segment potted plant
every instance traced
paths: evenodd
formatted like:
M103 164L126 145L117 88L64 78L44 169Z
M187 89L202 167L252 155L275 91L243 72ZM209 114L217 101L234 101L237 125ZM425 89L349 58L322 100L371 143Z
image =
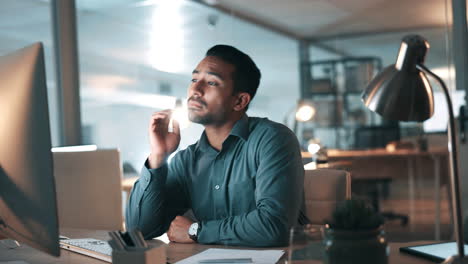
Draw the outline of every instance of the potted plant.
M366 201L359 199L349 199L338 205L332 216L333 218L326 225L324 231L324 259L326 264L336 264L340 263L354 264L356 263L363 264L371 263L388 264L388 248L382 225L383 225L383 217L373 209Z

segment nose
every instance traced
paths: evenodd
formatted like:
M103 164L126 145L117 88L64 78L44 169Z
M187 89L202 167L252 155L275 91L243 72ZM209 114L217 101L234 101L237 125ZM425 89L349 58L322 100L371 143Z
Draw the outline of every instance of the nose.
M192 95L202 96L204 92L204 88L203 81L198 81L196 82L192 82L190 86L189 87L189 93L190 97Z

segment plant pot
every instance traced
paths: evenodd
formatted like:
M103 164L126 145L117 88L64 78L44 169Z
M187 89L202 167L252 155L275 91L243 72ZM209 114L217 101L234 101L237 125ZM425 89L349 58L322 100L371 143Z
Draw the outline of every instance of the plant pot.
M387 264L389 251L383 228L381 227L371 230L335 230L328 227L324 229L324 237L323 241L324 245L324 263L329 264Z

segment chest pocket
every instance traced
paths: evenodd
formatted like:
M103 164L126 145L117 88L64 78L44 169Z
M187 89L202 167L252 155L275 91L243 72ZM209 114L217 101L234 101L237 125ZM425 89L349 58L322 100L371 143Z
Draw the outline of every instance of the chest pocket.
M244 180L239 182L230 183L228 186L228 193L230 204L230 213L232 216L247 213L255 209L255 183L253 179Z

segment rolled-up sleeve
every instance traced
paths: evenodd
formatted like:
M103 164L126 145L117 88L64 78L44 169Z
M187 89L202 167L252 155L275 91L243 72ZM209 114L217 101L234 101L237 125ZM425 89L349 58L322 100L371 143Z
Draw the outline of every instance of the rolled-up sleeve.
M256 209L243 214L222 219L201 222L202 226L198 239L199 243L217 243L231 245L256 246L283 246L287 244L289 229L296 223L302 199L304 171L301 158L299 145L295 136L291 131L281 125L273 127L264 134L258 144L256 150L251 152L258 163L258 168L255 178L255 197Z
M177 162L173 162L172 164L163 166L157 169L147 169L147 163L143 166L140 177L135 183L130 196L126 211L126 223L127 229L137 228L141 231L146 240L163 234L168 228L175 216L184 212L187 208L187 200L182 191L183 187L177 179Z

